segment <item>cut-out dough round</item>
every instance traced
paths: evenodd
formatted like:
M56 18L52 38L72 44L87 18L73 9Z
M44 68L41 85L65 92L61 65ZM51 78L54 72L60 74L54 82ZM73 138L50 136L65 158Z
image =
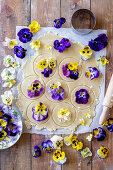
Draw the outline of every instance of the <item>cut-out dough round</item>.
M40 96L32 98L30 98L27 94L27 89L32 83L33 82L36 80L38 80L42 83L40 84L43 84L44 88L45 86L44 81L38 76L28 76L28 78L27 76L21 84L21 90L24 96L29 99L34 100L35 100L41 97L44 93L45 89L43 91Z
M82 66L80 64L81 59L79 62L75 57L75 59L73 58L67 58L65 59L60 63L59 70L59 74L62 79L69 82L77 82L75 81L79 80L80 76L81 78L82 70ZM62 66L66 64L67 63L73 63L76 62L78 63L78 70L79 74L78 79L75 80L67 77L63 75L62 68Z
M57 106L53 109L52 116L52 117L54 121L58 126L65 127L69 126L75 121L76 117L76 111L74 107L70 104L66 102L63 102L63 103L56 105ZM61 122L58 118L58 113L60 110L61 109L68 109L70 112L71 113L70 120L65 122Z
M36 101L34 101L29 104L27 110L27 114L29 121L35 124L44 124L45 123L49 120L51 112L49 105L45 102L41 100L42 101L38 100ZM37 121L33 119L32 114L33 114L32 110L33 106L35 106L40 102L41 102L45 105L47 105L45 106L49 109L48 114L48 118L44 119L46 120L41 121Z
M42 77L42 78L47 79L51 77L55 74L57 66L57 59L56 61L56 67L52 68L52 73L48 76L50 77L45 78L47 77L44 77L44 76L41 72L43 71L37 68L37 64L41 61L45 59L47 59L51 58L51 57L56 59L55 57L50 54L42 54L38 56L37 56L34 61L33 63L33 67L34 71L37 75L41 75Z
M57 103L64 101L68 95L69 93L69 89L67 84L65 84L67 83L60 79L53 79L49 81L46 85L45 93L48 99L53 102L59 102ZM52 99L52 96L51 98L52 94L47 92L47 86L54 83L55 83L59 82L61 83L61 87L65 90L64 99L60 101Z
M71 95L71 101L74 106L79 109L85 109L91 107L91 106L93 103L95 99L94 92L87 86L80 86L76 87L72 92ZM86 89L88 92L89 96L88 103L86 104L79 104L75 102L76 96L75 95L76 91L77 91L81 89Z

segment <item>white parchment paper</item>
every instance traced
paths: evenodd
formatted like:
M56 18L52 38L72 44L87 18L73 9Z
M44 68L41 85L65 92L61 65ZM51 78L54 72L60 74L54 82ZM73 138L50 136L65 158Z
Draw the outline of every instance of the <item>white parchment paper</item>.
M36 33L33 37L34 40L38 39L38 37L46 33L51 32L67 38L71 41L75 42L79 42L83 44L84 45L88 45L88 41L97 37L97 35L103 33L107 33L107 31L105 30L95 30L89 34L85 35L79 35L74 33L71 28L63 28L57 29L53 27L42 27L39 32ZM78 127L76 132L74 133L83 133L90 132L95 128L99 126L99 118L102 111L102 104L104 96L105 86L105 66L103 66L99 65L99 68L103 76L103 82L101 86L101 90L99 98L99 103L96 107L96 115L93 119L92 123L91 123L90 127L84 126L82 126L82 125ZM27 129L24 123L24 119L22 117L23 125L23 133L27 133L46 134L69 134L71 133L70 130L60 130L60 129L53 132L50 132L46 129L40 130L36 130L35 127L31 127L33 128L30 130ZM25 43L21 43L18 39L18 36L16 36L17 39L20 45L26 49L27 49L27 54L25 58L23 59L17 59L21 64L21 66L24 64L27 59L35 53L36 52L29 47L29 43L23 44ZM18 98L17 86L18 84L19 83L23 81L22 71L21 67L18 69L17 70L17 82L16 86L13 87L12 90L15 97ZM106 49L104 49L99 52L94 52L94 56L96 60L101 56L104 55L106 56ZM15 108L22 116L22 113L16 105L17 104L13 103L13 108ZM22 26L17 26L16 29L16 34L21 28L25 28Z

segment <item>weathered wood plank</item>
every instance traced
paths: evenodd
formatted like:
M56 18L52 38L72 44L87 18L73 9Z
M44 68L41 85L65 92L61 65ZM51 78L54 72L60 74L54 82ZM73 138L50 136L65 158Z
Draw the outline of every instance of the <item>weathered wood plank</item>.
M16 25L27 25L29 24L30 14L30 0L8 0L0 1L0 20L0 27L1 37L0 41L3 42L6 36L10 38L15 38L16 29ZM9 149L2 151L0 151L0 166L1 170L10 170L8 169L15 170L30 170L31 163L30 161L31 157L30 144L30 134L23 134L19 141L19 142ZM1 44L1 56L2 60L5 55L12 54L13 56L13 50L10 50L6 47L5 49ZM1 67L1 71L3 68L3 64ZM3 89L2 87L2 91L3 93Z
M95 14L97 22L95 30L96 29L107 29L107 33L109 40L108 46L107 49L107 58L110 62L106 67L106 89L107 89L111 75L113 72L113 56L112 52L113 44L113 40L112 36L113 30L113 11L112 13L113 5L113 1L109 0L97 0L93 1L93 0L91 2L91 9ZM97 142L95 139L92 143L93 153L95 155L93 158L92 165L92 169L101 170L112 170L113 168L113 148L112 150L113 146L112 142L113 140L113 134L106 130L107 134L107 138L102 142ZM96 154L96 150L101 146L99 145L103 145L109 148L109 154L108 158L107 158L103 160L99 159ZM113 110L113 109L112 109L111 114Z

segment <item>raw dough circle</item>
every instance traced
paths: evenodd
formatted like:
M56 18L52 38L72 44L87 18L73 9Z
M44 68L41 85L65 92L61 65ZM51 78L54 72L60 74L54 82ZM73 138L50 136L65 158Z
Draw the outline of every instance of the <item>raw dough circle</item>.
M77 61L75 57L75 59L73 58L67 58L63 60L60 64L59 69L59 73L60 77L66 81L71 82L77 82L75 81L79 80L80 76L81 78L82 72L82 66L81 66L79 61L78 60ZM78 79L74 80L75 79L67 78L67 77L63 75L62 68L62 66L66 64L66 63L70 63L71 61L71 63L78 62L78 70L79 74Z
M87 108L91 107L91 106L93 103L95 99L95 97L94 92L87 86L85 85L81 86L83 85L77 87L72 91L71 96L71 103L77 108L82 110ZM88 103L86 104L79 104L75 102L76 97L75 94L76 90L77 91L81 89L86 89L88 91L89 95Z
M43 85L45 89L45 85L43 80L38 76L28 76L28 78L27 76L21 84L21 90L24 96L29 99L34 100L38 99L39 98L43 95L45 90L44 89L40 96L34 97L35 98L30 98L27 94L27 88L31 85L33 81L38 80L39 80Z
M38 70L37 65L41 60L48 59L51 57L55 58L50 54L45 53L47 54L42 54L36 57L33 63L33 67L34 71L36 74L36 75L40 75L44 78L46 79L51 77L55 74L57 66L57 60L55 57L56 61L56 67L52 68L52 73L48 76L50 77L44 77L44 76L41 72L43 71L39 69Z
M27 108L27 112L26 110L28 118L30 122L37 124L42 124L46 123L49 119L50 117L50 113L51 113L49 105L44 101L40 100L42 101L38 100L36 101L34 101L29 104ZM46 119L42 121L38 121L34 120L32 116L33 112L32 111L32 107L37 105L40 101L41 102L45 105L47 105L45 106L49 109L48 114L48 118L46 118Z
M48 83L47 81L45 93L48 99L53 102L59 102L57 103L64 101L68 95L69 93L69 89L67 84L65 84L67 83L60 79L54 79L50 80ZM56 100L53 100L51 96L52 96L52 94L47 92L47 86L54 83L56 83L59 82L61 83L61 87L65 90L64 99L60 101Z
M53 120L55 123L56 124L59 126L64 127L70 126L75 120L76 118L76 111L74 107L72 107L74 106L66 102L62 103L57 105L56 106L53 110L52 116ZM68 109L70 111L71 115L70 116L70 120L65 122L63 122L59 121L58 116L57 118L58 112L59 112L61 108L66 109Z

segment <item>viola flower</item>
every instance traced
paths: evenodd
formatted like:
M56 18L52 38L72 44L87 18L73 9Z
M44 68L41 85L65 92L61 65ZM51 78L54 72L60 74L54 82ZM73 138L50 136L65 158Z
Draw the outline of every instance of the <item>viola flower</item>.
M12 67L15 68L19 68L20 67L20 63L18 62L14 62L16 63L13 63Z
M64 122L71 120L70 119L71 114L69 110L68 109L64 109L62 107L58 113L58 117L59 121Z
M87 71L85 72L85 76L91 80L95 79L93 78L98 78L99 76L99 72L97 68L95 67L88 67Z
M64 65L63 64L62 69L63 75L68 78L70 76L70 72L68 68L68 63Z
M35 41L34 39L30 44L30 47L34 50L38 50L40 47L40 41L38 40Z
M92 154L92 153L88 147L87 147L81 151L81 154L83 158L85 158L93 155Z
M33 157L38 158L40 155L41 157L41 151L39 147L40 146L35 145L37 146L34 146L34 151L33 149L32 155Z
M10 67L11 68L5 68L2 72L1 74L2 80L12 80L16 78L16 72L14 68Z
M47 61L49 68L52 68L56 67L56 59L52 57L47 60Z
M103 56L100 56L100 57L97 61L99 62L100 60L101 65L105 65L110 62L105 58L107 57Z
M79 119L81 125L85 125L85 121L82 117L81 119Z
M29 28L31 33L36 33L40 30L40 26L38 22L34 21L27 27Z
M24 58L26 54L26 50L20 46L15 46L14 49L14 55L15 53L17 57L23 59Z
M3 130L1 131L0 129L0 141L4 139L7 135L7 133Z
M113 132L113 118L109 118L103 125L104 126L106 126L109 131L112 132Z
M108 155L108 153L109 149L107 147L101 146L100 147L97 151L97 156L98 154L99 158L103 159L107 157Z
M54 27L57 28L61 28L62 27L62 23L63 25L66 21L66 19L62 17L59 19L55 19L54 22Z
M7 121L6 120L2 118L1 120L0 118L0 127L3 127L1 128L6 127L7 123Z
M91 51L89 46L85 46L82 51L81 49L79 52L81 54L81 58L84 62L85 61L90 59L93 52Z
M2 86L6 88L7 87L11 88L12 86L16 84L16 80L12 79L13 80L8 79L4 81L3 80L3 85Z
M93 135L91 134L89 134L86 139L89 141L92 141Z
M61 149L61 148L63 145L63 138L61 136L55 135L50 139L52 141L54 149Z
M52 47L53 46L49 45L44 46L49 50L53 49L52 48Z
M27 90L28 94L29 97L32 98L36 97L41 95L44 89L44 87L39 80L35 80L34 83L33 81L30 87L29 86Z
M39 103L35 106L32 108L33 116L32 114L33 119L37 121L41 121L45 120L48 116L48 113L49 109L44 105L42 104L44 103L39 102L41 103Z
M42 72L41 72L44 76L45 77L49 77L50 74L52 74L52 70L49 66L43 69L45 70Z
M71 135L64 137L64 142L66 146L70 146L72 143L73 134L69 134ZM77 140L77 137L76 138Z
M18 43L16 39L11 39L6 37L4 42L3 43L4 46L8 46L9 49L13 49L15 45L16 46Z
M87 113L83 115L85 116L85 117L90 119L91 117L92 116L88 113Z
M100 34L97 36L98 37L93 40L91 39L92 40L88 42L90 43L88 44L91 49L95 51L99 51L106 47L108 43L107 41L108 39L106 35L107 34Z
M99 128L97 128L93 129L93 134L94 138L98 140L99 141L103 141L105 139L106 135L105 129L104 131L100 126Z
M56 150L53 154L53 160L56 162L61 165L65 163L67 158L65 157L65 153L60 151L61 150Z
M20 41L24 43L26 43L30 41L31 41L31 40L33 36L33 34L31 33L29 28L24 28L20 30L17 34L19 38Z
M70 44L69 39L65 38L64 37L61 41L57 40L54 41L54 47L57 51L58 49L58 52L62 53L65 49L71 47L71 42Z
M79 104L87 104L88 103L89 95L87 90L85 89L81 89L77 91L76 91L75 95L76 97L75 102Z
M37 63L37 68L41 70L43 70L48 67L48 64L46 59L39 61L38 65Z
M3 95L1 95L2 102L7 105L11 105L12 103L12 101L14 98L11 91L5 91Z
M76 137L74 138L73 136L72 141L72 147L76 149L77 151L82 149L83 148L83 144L80 140L79 142Z
M6 67L12 66L15 61L15 59L10 55L8 55L4 58L3 63L5 66Z
M47 86L47 92L50 93L53 95L51 96L53 100L57 100L60 101L64 99L65 90L59 85L57 83L55 84L54 83ZM56 86L55 86L56 85Z
M8 136L16 136L17 134L18 132L19 134L19 129L17 125L13 123L9 123L6 127L5 129L4 129Z
M46 142L42 142L42 150L44 150L48 153L52 152L54 147L53 148L53 144L51 140L47 140Z

